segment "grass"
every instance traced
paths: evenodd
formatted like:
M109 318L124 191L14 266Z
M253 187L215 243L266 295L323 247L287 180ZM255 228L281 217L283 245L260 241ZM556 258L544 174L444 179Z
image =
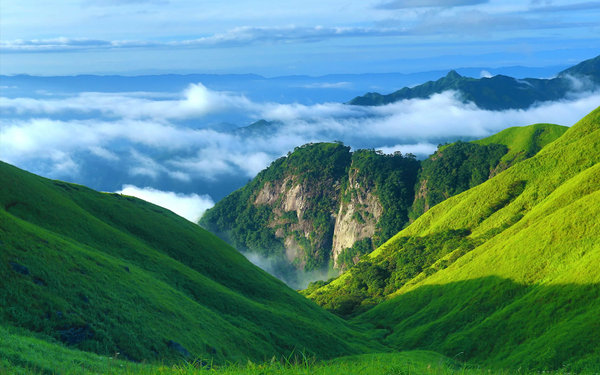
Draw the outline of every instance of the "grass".
M320 358L364 352L381 346L365 339L364 335L344 321L324 311L251 263L235 250L208 232L166 210L132 197L99 193L81 186L44 179L3 163L0 167L0 180L4 181L0 195L0 306L0 326L23 328L46 340L60 341L74 348L111 356L118 351L123 358L152 361L174 361L189 356L211 357L217 362L243 360L260 360L299 348Z
M560 137L567 131L568 127L558 125L541 123L522 127L511 127L489 137L471 142L482 145L497 144L505 145L509 148L509 152L500 160L511 165L534 155L545 146Z
M27 374L55 374L60 375L83 374L130 375L192 375L199 374L232 375L236 374L259 375L337 375L441 375L538 374L542 372L529 372L521 370L490 369L459 362L460 354L454 360L434 352L421 350L391 353L381 353L347 356L324 361L305 355L301 352L293 352L281 357L262 362L229 363L222 365L216 365L209 360L191 360L177 364L138 364L122 360L115 356L103 356L62 347L36 338L20 335L0 327L3 339L0 343L0 374L14 375ZM574 373L562 368L561 370L543 373L559 375ZM589 374L600 373L589 371L582 373Z
M471 232L469 238L479 244L447 267L440 267L432 273L423 273L391 294L386 301L357 317L353 321L379 331L378 336L386 345L399 349L425 349L437 351L450 357L461 352L464 360L492 367L519 367L541 370L566 368L570 371L597 371L600 361L600 275L597 267L600 262L600 160L600 107L583 119L533 157L517 164L484 183L437 205L392 239L369 255L366 260L374 261L395 251L393 244L405 237L425 237L451 230L467 230ZM334 292L341 286L351 284L355 276L350 272L320 289L320 293Z

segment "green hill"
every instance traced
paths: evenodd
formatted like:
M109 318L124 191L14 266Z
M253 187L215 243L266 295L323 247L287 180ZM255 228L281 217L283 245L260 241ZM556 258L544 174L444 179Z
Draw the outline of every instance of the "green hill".
M600 365L600 274L597 269L600 260L600 108L598 108L532 157L516 164L486 182L438 204L339 278L326 285L315 285L306 292L310 297L338 312L357 315L354 321L379 330L383 343L404 350L414 348L434 350L454 358L508 367L578 369Z
M461 76L455 71L450 71L445 77L410 88L406 87L387 95L376 93L368 93L353 99L347 104L371 106L388 104L406 99L427 98L434 94L450 90L459 91L462 101L475 103L478 107L489 110L522 109L528 108L537 102L552 101L564 98L569 92L581 90L589 90L600 84L600 56L580 63L560 73L557 77L550 79L538 79L532 78L518 79L501 75L479 79ZM581 85L573 85L573 78L583 80Z
M330 357L364 351L367 342L344 321L326 312L246 260L241 254L213 235L169 211L135 198L116 194L99 193L82 186L42 178L0 162L0 305L0 325L48 341L87 351L133 360L168 361L192 357L212 358L216 361L262 359L300 349L320 357Z
M415 199L409 216L413 221L430 208L448 198L478 185L511 166L536 154L542 147L558 138L566 131L568 127L549 124L536 124L522 127L512 127L486 138L469 142L457 142L439 147L435 153L421 163L421 170L418 177L419 182L415 189Z
M564 126L549 124L536 124L525 127L511 127L489 137L477 140L471 142L480 145L500 144L508 146L509 152L504 155L501 160L505 165L502 169L512 165L517 162L533 156L545 146L560 137L568 128Z

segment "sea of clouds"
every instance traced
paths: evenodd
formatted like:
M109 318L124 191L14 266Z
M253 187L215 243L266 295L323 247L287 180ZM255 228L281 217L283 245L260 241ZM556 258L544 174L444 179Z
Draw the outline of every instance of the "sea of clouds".
M450 91L434 95L427 99L413 99L376 107L353 106L339 103L321 103L312 105L254 101L236 92L210 90L199 82L178 93L144 92L117 92L113 93L83 92L72 95L53 95L0 98L0 159L43 176L81 183L100 190L117 191L142 198L168 208L192 221L196 221L214 202L242 185L277 158L305 143L338 140L355 148L376 148L388 153L399 151L425 157L433 152L438 144L455 140L485 137L508 127L547 122L570 126L599 105L600 92L580 92L560 101L540 103L526 110L488 111L461 100L457 92ZM274 122L266 130L241 132L233 130L260 119ZM227 123L234 117L238 123Z

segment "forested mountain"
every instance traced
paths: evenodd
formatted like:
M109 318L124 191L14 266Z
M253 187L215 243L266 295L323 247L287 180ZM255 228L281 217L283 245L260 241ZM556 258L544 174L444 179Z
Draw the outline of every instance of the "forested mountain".
M275 266L271 272L297 287L297 280L293 280L294 268L306 271L321 270L330 267L343 270L355 264L364 254L369 253L435 204L481 183L500 171L517 162L533 155L545 144L559 137L567 127L545 124L508 129L495 136L475 142L459 142L443 146L427 160L419 162L411 155L394 154L388 155L372 150L359 150L351 152L349 147L336 143L309 144L296 149L286 157L280 158L247 185L223 199L205 214L199 224L228 241L242 252L258 253L261 257L268 257Z
M275 161L247 185L228 196L207 212L199 224L220 235L241 251L257 253L265 257L271 257L278 261L281 273L287 272L286 265L309 271L324 268L331 262L337 262L340 252L360 240L369 240L368 249L372 250L371 239L378 245L397 232L407 220L408 210L412 203L412 189L416 181L419 162L412 156L396 155L386 155L370 150L350 152L350 148L338 143L317 143L299 147L287 156Z
M405 99L422 98L427 98L434 94L450 90L456 90L464 102L473 102L480 108L491 110L516 109L523 109L528 108L537 102L552 101L565 98L568 93L597 89L600 85L600 56L580 63L559 73L555 78L547 79L528 78L518 79L502 75L479 79L461 76L454 70L449 72L445 77L413 87L405 87L390 94L384 95L373 92L352 99L348 104L372 106L388 104Z

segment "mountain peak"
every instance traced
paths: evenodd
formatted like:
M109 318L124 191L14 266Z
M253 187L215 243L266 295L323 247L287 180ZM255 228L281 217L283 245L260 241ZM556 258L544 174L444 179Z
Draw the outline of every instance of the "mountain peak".
M446 78L456 79L461 78L463 77L459 74L459 73L454 70L450 70L446 76Z

